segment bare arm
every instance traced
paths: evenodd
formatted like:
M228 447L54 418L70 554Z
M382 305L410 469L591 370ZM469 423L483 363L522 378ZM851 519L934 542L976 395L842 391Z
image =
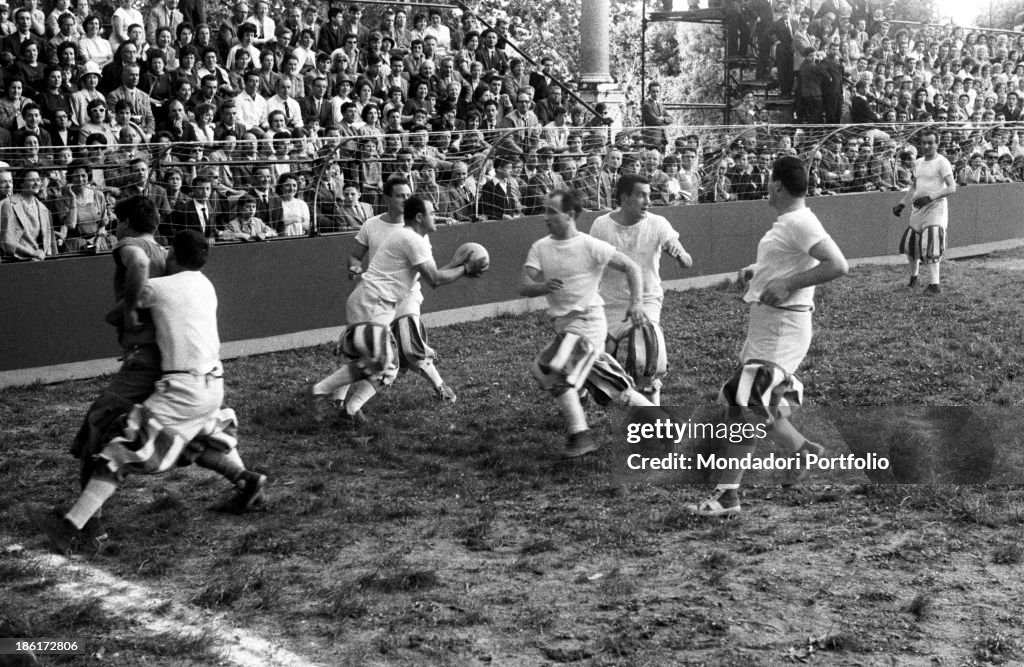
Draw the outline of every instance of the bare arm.
M760 294L760 302L770 306L777 305L785 301L794 290L822 284L847 274L849 270L847 260L839 248L830 237L819 242L809 250L809 255L819 261L818 265L808 270L792 276L771 281Z
M666 242L663 246L663 251L675 258L682 268L686 269L691 267L693 263L692 257L686 251L677 239L674 239Z
M149 257L140 249L133 246L125 246L119 249L121 260L125 267L125 289L123 301L124 326L129 329L136 328L140 325L137 311L139 300L149 274Z
M532 267L524 266L521 276L519 292L521 296L528 297L534 297L545 296L550 293L558 290L562 288L563 284L560 279L554 279L546 280L543 273L537 269Z
M632 319L634 326L642 326L647 319L642 306L642 275L639 266L622 252L616 252L608 264L608 268L626 273L631 297L631 304L626 310L626 319Z
M461 277L468 275L469 267L465 264L451 268L439 269L433 260L429 260L414 267L423 280L433 288L453 282Z
M363 272L363 268L362 263L368 251L368 247L357 242L356 249L348 258L348 270L350 280L355 280L357 276Z

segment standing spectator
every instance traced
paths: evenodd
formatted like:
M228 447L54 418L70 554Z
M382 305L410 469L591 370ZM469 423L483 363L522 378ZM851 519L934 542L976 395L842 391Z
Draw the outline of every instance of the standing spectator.
M794 36L799 28L799 23L791 17L789 4L782 4L778 10L779 17L772 26L771 39L775 44L775 54L774 59L777 70L781 98L791 98L793 93L794 79Z
M276 38L276 25L273 19L268 15L269 9L269 3L265 0L257 0L254 6L254 14L247 19L247 21L257 27L257 33L253 40L253 44L258 48L262 49L267 48L275 44Z
M112 18L112 28L109 40L112 49L116 51L122 43L129 41L128 29L133 25L144 25L145 21L141 13L132 7L132 0L120 0L119 6L114 12Z
M653 81L648 87L648 96L642 104L642 124L645 128L643 132L644 142L647 147L662 150L669 142L664 127L672 124L672 119L665 110L659 98L661 87L659 83Z
M800 69L799 86L797 100L797 120L803 124L823 124L825 120L825 108L823 99L824 87L830 79L828 73L821 68L818 56L813 47L808 47L804 53L804 59Z
M839 46L833 43L828 46L827 57L821 67L823 73L822 82L822 99L824 107L825 123L830 124L839 124L841 120L843 99L843 84L844 70L839 60Z

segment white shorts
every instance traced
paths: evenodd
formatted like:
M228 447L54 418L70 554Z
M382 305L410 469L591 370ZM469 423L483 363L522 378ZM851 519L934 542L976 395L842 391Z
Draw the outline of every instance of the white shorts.
M398 303L385 300L370 291L361 280L349 297L346 303L346 322L348 326L360 323L371 323L389 326L396 316Z
M570 333L588 339L597 351L604 350L608 329L603 307L595 307L584 311L575 311L564 316L553 318L553 326L557 334Z
M760 304L751 304L747 337L740 354L740 363L755 359L770 361L781 367L790 374L794 374L808 352L812 338L812 313L782 309Z

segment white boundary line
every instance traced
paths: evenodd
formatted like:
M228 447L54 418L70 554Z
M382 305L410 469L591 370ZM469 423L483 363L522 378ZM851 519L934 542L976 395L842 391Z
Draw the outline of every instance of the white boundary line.
M139 624L146 632L154 634L173 633L185 636L211 632L216 646L228 663L240 667L316 667L320 664L298 655L246 630L223 623L223 615L188 607L178 601L162 597L153 589L123 580L86 562L53 554L42 554L35 560L48 571L47 575L58 581L53 588L71 600L97 599L105 611L121 619ZM108 645L112 652L118 648Z
M111 358L0 372L0 388L85 379L115 372L119 365L116 359ZM335 341L342 327L329 327L255 339L227 342L222 345L222 358L227 359L308 347ZM545 308L544 298L511 300L424 314L423 319L428 326L438 327L507 314L520 314ZM1024 238L948 249L946 255L950 260L1021 247L1024 243ZM664 281L663 287L668 290L677 291L702 288L715 285L734 276L735 271L690 278ZM907 260L899 254L850 260L850 266L903 264Z

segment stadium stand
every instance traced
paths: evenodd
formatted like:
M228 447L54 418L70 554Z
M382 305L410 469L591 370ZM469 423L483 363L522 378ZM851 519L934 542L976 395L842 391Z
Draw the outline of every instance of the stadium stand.
M613 128L577 101L570 87L558 84L557 54L546 54L534 69L508 45L522 25L443 9L408 14L400 4L332 5L324 17L315 4L272 17L265 2L239 3L216 26L182 14L176 0L159 0L143 11L55 10L38 23L32 10L17 7L0 27L0 56L6 64L0 109L0 263L109 250L116 230L112 204L129 194L146 193L158 203L165 239L181 228L197 228L220 243L351 232L382 208L381 187L388 177L401 173L453 224L530 214L552 188L575 187L590 211L614 207L615 182L623 173L640 172L652 179L656 204L671 206L764 198L766 169L777 155L798 155L808 164L813 196L905 189L920 129L939 126L941 151L952 162L961 185L1024 181L1024 150L1021 146L1024 81L1024 34L899 23L856 3L837 15L827 2L814 13L804 3L757 3L759 13L728 16L738 35L729 56L757 62L759 79L775 77L795 106L772 106L761 91L745 91L732 125L689 127L673 124L671 105L644 100L645 127ZM743 35L772 11L772 30Z

